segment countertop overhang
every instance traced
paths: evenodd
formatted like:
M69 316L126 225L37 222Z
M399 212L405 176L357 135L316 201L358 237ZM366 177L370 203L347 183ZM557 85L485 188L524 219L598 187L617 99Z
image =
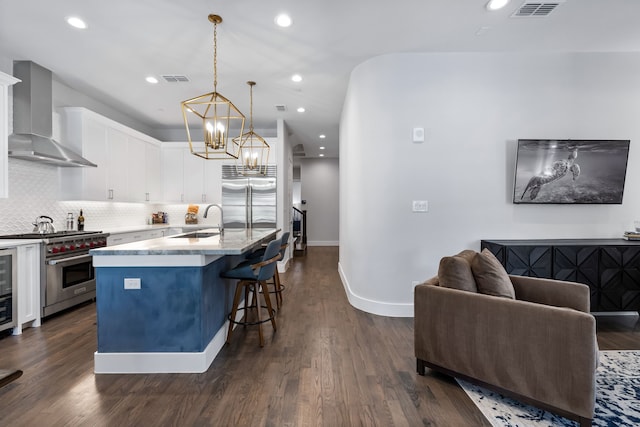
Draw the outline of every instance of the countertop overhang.
M93 249L89 252L93 256L95 266L139 265L141 266L160 265L168 266L173 265L205 265L222 256L229 255L241 255L264 242L274 238L279 229L226 229L222 234L218 234L217 228L199 230L200 233L216 233L209 237L199 237L195 238L181 237L191 233L184 233L172 236L146 240L102 248Z

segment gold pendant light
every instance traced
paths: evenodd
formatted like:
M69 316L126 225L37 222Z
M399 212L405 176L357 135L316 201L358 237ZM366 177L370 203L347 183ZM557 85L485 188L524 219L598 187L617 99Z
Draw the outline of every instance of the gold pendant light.
M214 24L214 60L213 65L214 77L213 92L209 93L181 102L182 111L191 153L197 156L207 159L221 159L238 158L238 146L231 134L243 135L245 116L236 108L234 104L225 97L217 92L217 24L222 23L222 18L217 15L210 14L207 19Z
M253 108L253 87L257 84L251 80L246 83L250 86L250 129L249 131L234 139L234 143L239 146L238 158L236 160L236 164L237 172L242 175L265 175L267 170L268 160L270 150L270 146L261 136L254 132L252 116Z

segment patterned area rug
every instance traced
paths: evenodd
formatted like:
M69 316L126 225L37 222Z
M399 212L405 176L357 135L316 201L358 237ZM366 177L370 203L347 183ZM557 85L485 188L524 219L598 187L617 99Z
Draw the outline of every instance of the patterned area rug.
M601 351L596 378L596 404L593 425L610 427L633 426L640 426L640 351ZM578 423L531 406L522 404L516 401L461 380L457 380L492 425L496 427L548 427L562 426L571 427L578 426Z

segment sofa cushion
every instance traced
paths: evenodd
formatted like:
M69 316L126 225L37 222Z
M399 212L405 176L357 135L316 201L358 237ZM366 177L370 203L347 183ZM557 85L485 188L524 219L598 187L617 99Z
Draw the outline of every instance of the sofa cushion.
M485 248L481 253L477 253L471 262L471 269L477 285L478 292L484 294L515 299L515 293L514 288L505 269L491 252Z
M443 257L440 262L438 273L439 282L440 286L472 292L478 291L469 260L475 255L474 251L463 251L464 253L453 256ZM472 254L467 253L472 252Z

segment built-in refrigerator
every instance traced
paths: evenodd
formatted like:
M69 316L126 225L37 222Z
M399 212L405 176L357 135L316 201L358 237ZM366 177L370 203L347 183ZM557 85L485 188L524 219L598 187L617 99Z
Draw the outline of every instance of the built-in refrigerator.
M235 165L222 165L222 200L224 228L276 228L277 211L276 206L277 195L276 176L276 165L269 165L265 175L245 176L239 174Z

